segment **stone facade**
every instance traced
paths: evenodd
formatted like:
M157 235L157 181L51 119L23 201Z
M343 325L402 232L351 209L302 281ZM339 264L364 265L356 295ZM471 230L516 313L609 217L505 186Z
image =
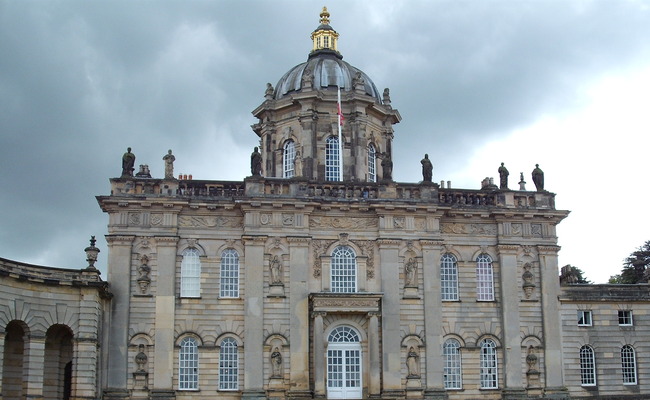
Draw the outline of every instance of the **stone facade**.
M95 399L101 397L101 365L102 329L109 299L108 284L100 279L97 269L66 270L30 265L0 258L0 350L2 360L0 374L2 378L0 389L1 399Z
M316 398L435 399L503 399L591 397L642 398L647 390L648 291L646 286L559 286L556 227L569 213L555 208L555 195L547 191L515 191L486 182L481 190L452 189L427 181L401 184L392 180L392 143L400 114L392 105L388 88L381 95L367 75L343 61L337 47L338 34L329 26L329 14L324 9L308 61L291 69L274 87L268 83L263 103L253 111L261 149L251 156L251 177L238 181L176 179L168 172L163 180L130 171L111 181L110 195L96 197L108 220L108 277L111 293L92 268L80 271L57 270L3 261L0 312L3 340L2 398L145 399L312 399Z

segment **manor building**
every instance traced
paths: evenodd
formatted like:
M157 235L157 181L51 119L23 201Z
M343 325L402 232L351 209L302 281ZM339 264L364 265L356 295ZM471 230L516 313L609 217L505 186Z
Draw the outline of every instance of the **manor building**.
M380 92L367 74L345 61L338 50L338 33L329 25L329 13L324 8L306 61L290 69L274 86L268 83L263 102L252 113L258 120L252 127L261 144L251 157L251 175L241 182L132 175L127 155L122 177L111 179L110 194L96 197L103 211L108 214L108 282L82 293L72 285L65 289L79 297L66 302L95 307L92 315L79 311L74 318L63 318L58 305L48 304L48 320L34 325L20 313L23 303L45 303L34 294L3 309L4 367L1 398L130 399L508 399L589 397L607 395L642 397L650 388L646 365L649 304L647 285L621 287L613 294L607 286L559 286L556 227L569 213L555 208L555 195L539 186L536 191L515 190L486 183L481 190L455 189L431 182L423 159L423 182L399 183L392 180L392 145L401 116L392 105L388 88ZM30 374L43 358L30 350L30 333L47 342L48 323L61 328L63 361L70 360L69 397L54 396ZM85 378L96 379L95 391L86 391ZM21 372L30 377L20 389L17 377ZM29 287L33 292L54 287L43 284ZM16 277L11 285L28 285ZM80 343L96 345L95 352ZM89 317L88 330L80 326Z

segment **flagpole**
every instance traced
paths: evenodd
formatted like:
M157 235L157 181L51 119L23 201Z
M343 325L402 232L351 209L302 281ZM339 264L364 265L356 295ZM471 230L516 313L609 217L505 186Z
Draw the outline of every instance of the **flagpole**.
M343 181L343 165L342 142L342 133L341 129L342 121L342 114L341 101L340 86L337 85L337 97L338 103L337 101L338 129L338 142L339 164L339 181Z

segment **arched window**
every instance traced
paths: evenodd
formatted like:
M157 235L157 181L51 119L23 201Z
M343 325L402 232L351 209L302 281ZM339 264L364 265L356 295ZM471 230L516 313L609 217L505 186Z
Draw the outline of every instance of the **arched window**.
M458 288L458 279L457 260L454 255L447 253L441 257L441 295L443 301L457 301L459 297Z
M626 345L621 348L621 359L622 367L623 383L627 385L637 385L636 360L635 350L631 345Z
M455 339L447 339L443 345L444 369L444 383L445 389L462 389L462 369L460 347L460 343Z
M183 251L181 266L181 288L180 297L200 297L200 286L201 264L198 250L193 248L189 248Z
M334 136L329 136L326 141L326 152L325 175L325 181L340 181L340 161L339 146L339 142L338 138Z
M371 143L368 147L368 157L367 161L368 173L368 182L377 182L376 171L376 150L375 145Z
M359 335L353 328L346 326L341 326L334 329L330 334L328 338L327 359L327 397L331 398L350 399L361 398L362 394L362 355Z
M232 249L227 249L222 253L220 269L220 297L225 298L235 298L239 297L239 256L236 250Z
M480 344L480 385L481 389L494 389L498 388L498 377L497 360L496 343L490 339L483 339Z
M284 145L283 158L283 178L291 178L295 176L295 158L296 154L295 149L295 144L293 140L287 140Z
M179 361L179 390L198 390L198 348L197 339L190 337L186 337L180 342Z
M238 390L238 345L234 338L227 337L221 343L219 361L219 390Z
M581 382L582 386L596 386L596 373L595 358L593 348L588 345L585 345L580 348L580 368Z
M353 249L347 246L339 246L333 250L331 261L331 291L337 293L351 293L357 291L357 270L356 255Z
M478 256L476 260L477 297L477 301L494 301L493 269L492 260L490 256L484 253Z

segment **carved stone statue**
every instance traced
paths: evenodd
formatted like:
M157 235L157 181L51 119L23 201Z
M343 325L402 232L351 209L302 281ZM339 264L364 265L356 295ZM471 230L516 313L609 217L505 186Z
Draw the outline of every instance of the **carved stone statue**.
M532 178L538 192L543 191L544 191L544 175L543 171L539 168L539 163L538 165L537 163L535 168L532 172Z
M165 179L174 179L173 164L175 160L175 156L172 153L172 152L171 148L168 152L163 158L165 165Z
M413 346L411 346L408 353L407 358L406 364L408 372L407 378L420 378L419 355Z
M282 278L281 274L282 270L280 261L278 257L279 256L274 256L270 264L271 280L271 284L273 285L282 284Z
M274 89L271 83L267 83L267 86L265 92L265 98L272 98L274 93Z
M272 374L271 378L281 378L282 376L282 371L283 359L278 347L274 347L273 351L271 355Z
M254 147L254 151L251 155L251 172L252 176L261 176L262 166L262 156L259 152L259 151L258 147Z
M135 160L135 154L131 153L131 149L132 148L128 147L122 158L122 177L132 177L133 175Z
M524 191L526 190L525 186L526 182L524 180L524 176L522 171L520 174L519 190Z
M303 160L300 151L296 151L294 159L294 176L299 177L303 176Z
M409 258L408 262L405 265L405 287L413 287L417 286L416 284L417 268L417 262L413 258Z
M384 104L389 106L391 104L390 93L389 88L385 88L383 92L383 102Z
M137 366L137 370L138 372L142 372L146 371L145 367L148 360L148 358L144 351L145 350L145 346L141 343L138 347L139 352L137 353L135 357L135 361Z
M311 86L313 81L313 77L311 69L307 68L305 68L301 79L301 86L304 88L309 87Z
M390 154L386 152L382 152L382 161L381 163L383 175L383 179L386 180L392 180L392 175L393 163L391 159Z
M421 160L422 168L423 181L426 182L432 182L433 166L431 162L428 157L428 154L425 154L423 159Z
M504 189L508 189L508 180L509 172L502 161L500 168L499 166L498 171L500 178L500 184L499 188L503 190Z

